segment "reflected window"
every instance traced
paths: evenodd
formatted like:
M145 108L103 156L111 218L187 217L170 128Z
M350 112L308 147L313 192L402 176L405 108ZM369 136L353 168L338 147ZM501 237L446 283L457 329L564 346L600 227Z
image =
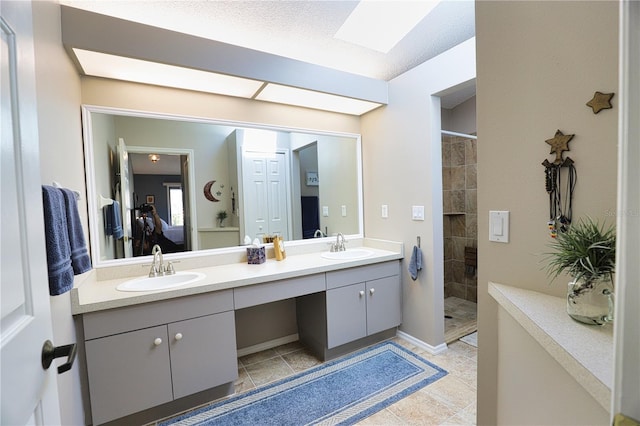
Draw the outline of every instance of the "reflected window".
M174 185L167 185L168 195L168 208L169 214L170 226L184 226L183 192L181 187L178 183Z

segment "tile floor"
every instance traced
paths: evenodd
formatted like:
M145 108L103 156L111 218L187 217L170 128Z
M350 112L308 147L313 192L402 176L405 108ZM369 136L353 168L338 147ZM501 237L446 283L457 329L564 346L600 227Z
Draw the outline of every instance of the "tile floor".
M445 342L448 344L453 342L464 336L477 330L477 304L457 297L448 297L444 299L445 322Z
M359 425L476 425L476 397L477 349L459 340L448 345L448 350L436 356L420 349L403 339L397 337L392 340L407 348L448 371L448 375L432 384L410 395L379 412L361 421ZM236 393L242 393L271 382L305 370L321 363L298 342L238 358L239 376L236 382Z

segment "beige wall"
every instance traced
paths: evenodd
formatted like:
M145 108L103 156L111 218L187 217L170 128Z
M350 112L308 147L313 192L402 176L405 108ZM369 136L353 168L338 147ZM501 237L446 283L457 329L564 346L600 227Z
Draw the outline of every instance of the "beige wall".
M542 161L551 157L545 140L552 138L557 129L575 135L566 154L575 161L578 177L573 207L575 220L588 215L595 219L614 221L610 216L616 207L617 116L615 96L613 100L614 109L604 110L596 115L585 105L596 91L615 92L617 88L617 2L476 2L477 72L479 273L478 286L479 316L478 415L478 424L487 425L497 423L498 366L497 305L487 293L487 282L492 281L559 296L565 295L567 276L550 285L539 257L550 240L546 223L548 219L548 196L545 191ZM507 245L488 241L488 210L507 210L511 212L510 241Z
M360 133L360 121L359 117L251 100L169 88L88 77L82 77L82 103L86 104L198 117L202 117L236 122L255 123L293 128L354 133Z
M38 129L40 141L40 168L42 183L50 186L54 180L63 186L80 192L82 199L86 200L83 160L82 138L80 130L80 82L77 74L61 45L59 6L52 1L41 1L32 3L33 17L37 97L38 101ZM77 362L73 369L67 373L57 376L60 403L61 419L63 424L84 424L84 414L82 406L80 372ZM70 314L71 306L69 293L51 297L51 311L55 345L63 345L77 341L73 320ZM80 214L85 230L87 230L87 217L86 210L80 201Z
M443 239L441 144L441 114L440 99L432 96L475 78L475 41L471 39L389 82L389 105L373 111L362 117L362 126L365 236L404 242L405 258L402 269L403 295L403 314L402 331L433 347L444 345L443 264ZM407 271L408 262L418 235L421 239L423 252L423 269L416 281L412 281ZM412 221L412 205L425 206L425 221ZM382 204L388 205L389 218L381 218Z

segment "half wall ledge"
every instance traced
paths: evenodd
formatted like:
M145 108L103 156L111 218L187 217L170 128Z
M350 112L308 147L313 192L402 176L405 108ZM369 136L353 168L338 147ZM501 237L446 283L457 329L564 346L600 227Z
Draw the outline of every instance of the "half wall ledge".
M613 380L613 328L611 323L601 326L591 326L579 323L570 318L566 312L566 300L563 298L501 284L489 282L489 293L507 313L508 313L608 412L611 405L611 391Z

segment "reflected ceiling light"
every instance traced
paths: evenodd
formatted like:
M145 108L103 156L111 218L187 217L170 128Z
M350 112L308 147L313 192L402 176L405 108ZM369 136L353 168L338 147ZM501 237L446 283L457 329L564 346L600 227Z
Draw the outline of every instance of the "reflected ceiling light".
M135 59L101 53L74 48L73 50L84 71L88 75L113 79L192 90L238 97L251 98L263 83L258 81L220 74Z
M440 1L387 1L361 0L337 32L334 37L358 45L387 54L402 38L404 38Z
M265 88L254 98L263 101L286 104L341 113L353 115L361 115L381 106L382 104L373 102L355 99L297 88L274 84L267 84Z
M153 163L157 163L160 159L160 156L157 154L149 154L148 156L149 160Z

